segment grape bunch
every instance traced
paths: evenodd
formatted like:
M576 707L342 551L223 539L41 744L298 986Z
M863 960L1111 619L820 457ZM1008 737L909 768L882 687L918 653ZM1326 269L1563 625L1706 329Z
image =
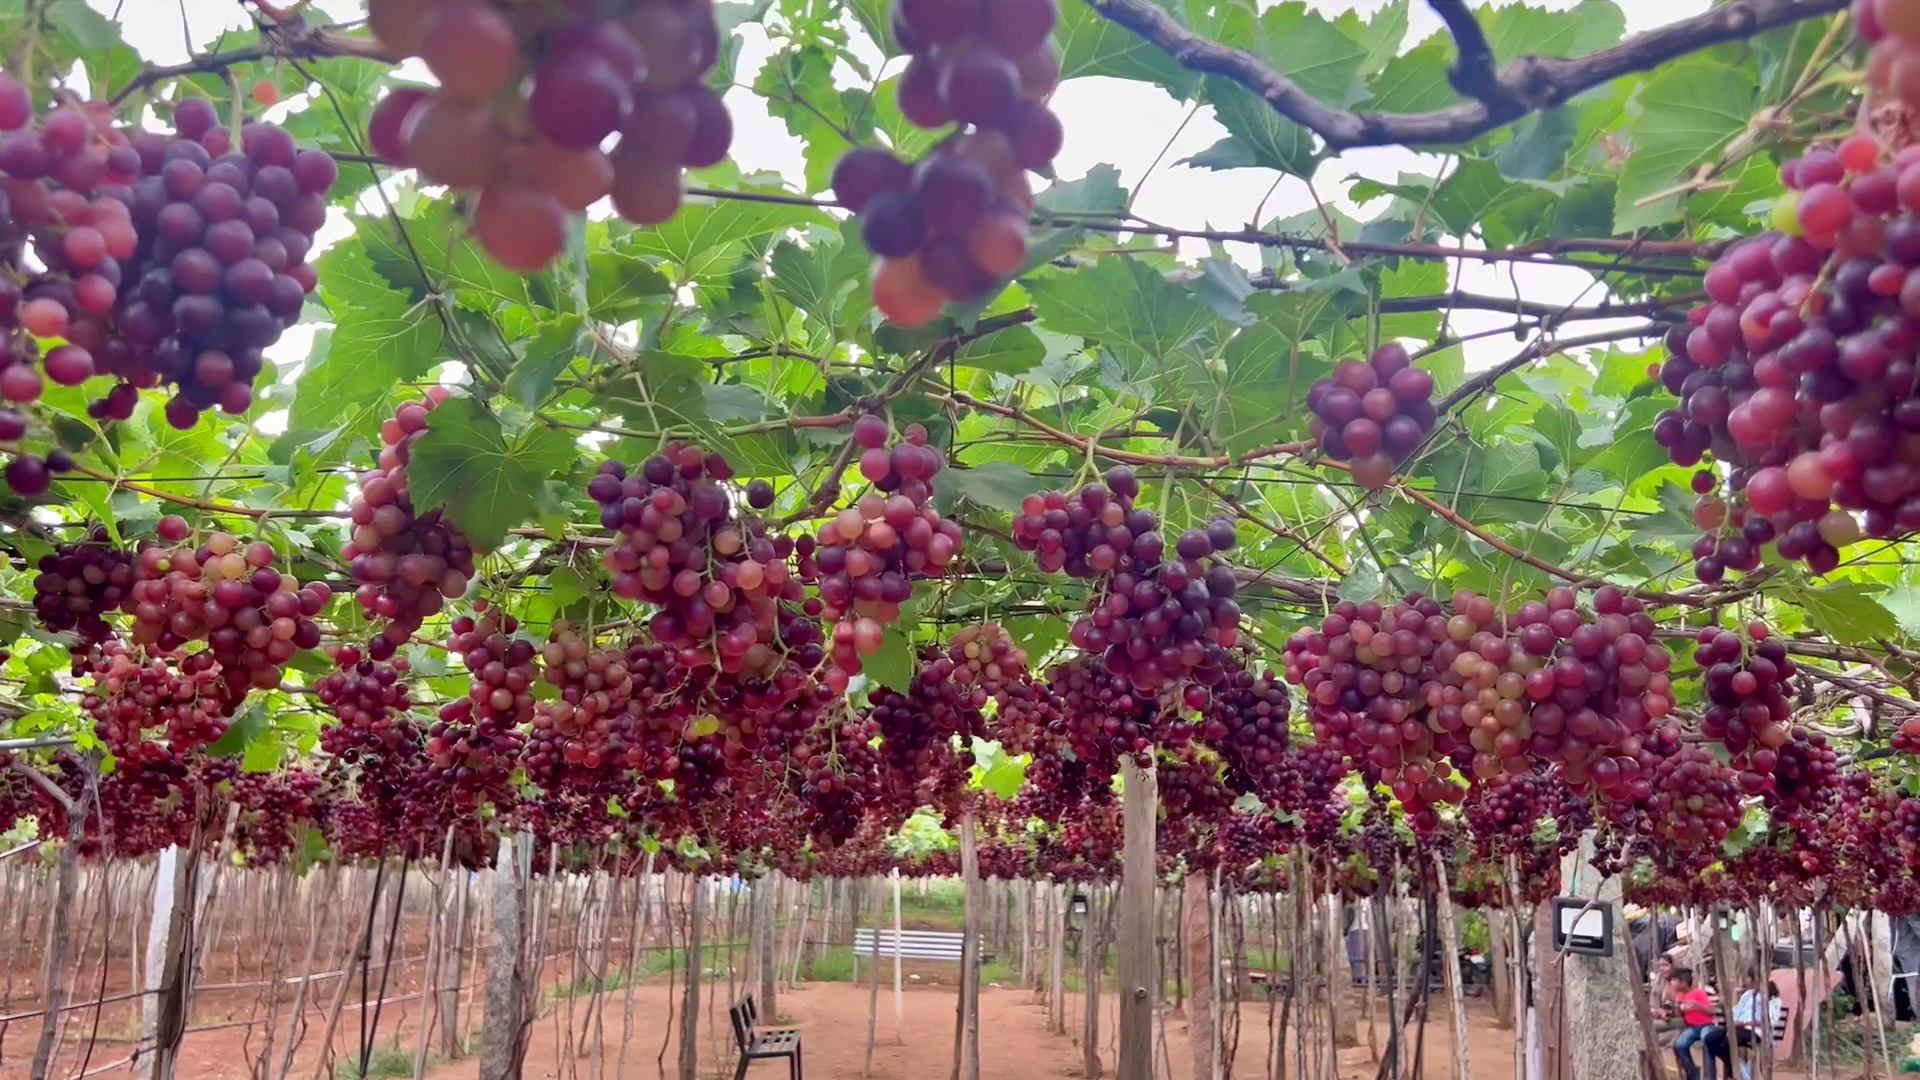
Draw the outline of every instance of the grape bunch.
M335 651L337 669L317 681L315 696L333 712L339 722L322 729L319 739L326 754L353 761L367 755L405 755L420 742L419 733L409 713L413 704L409 688L403 678L411 665L402 657L386 663L365 658L360 647L346 646Z
M437 721L429 728L426 748L432 773L450 789L449 796L463 807L483 801L507 805L513 798L512 774L525 738L519 728L534 718L533 685L539 674L534 661L538 653L531 643L511 637L519 627L513 617L483 613L479 619L465 615L453 620L449 651L462 659L473 680L469 694L442 707Z
M1591 615L1579 610L1577 592L1564 586L1550 590L1544 602L1523 603L1510 622L1517 645L1514 669L1522 674L1531 731L1524 748L1533 758L1558 764L1561 777L1577 789L1593 788L1608 799L1638 801L1648 797L1650 771L1678 738L1672 723L1671 653L1656 641L1656 627L1641 600L1605 585L1593 593ZM1524 772L1524 761L1503 761L1508 772ZM1485 774L1488 761L1475 759L1476 774Z
M244 542L224 531L209 532L197 546L189 543L190 529L184 519L169 516L159 524L160 542L143 547L133 559L135 578L121 606L134 620L130 640L163 653L174 653L191 641L206 640L209 654L235 688L278 688L282 669L300 651L319 647L322 633L315 619L332 599L331 589L322 581L302 585L296 576L275 567L279 555L263 541Z
M1104 483L1089 483L1076 492L1051 491L1028 496L1014 522L1013 539L1022 550L1035 552L1041 570L1097 581L1085 615L1075 622L1070 638L1076 647L1102 658L1107 668L1147 694L1186 683L1186 704L1198 709L1207 703L1204 687L1224 676L1223 652L1239 640L1238 579L1232 567L1217 558L1237 546L1233 523L1221 519L1180 534L1170 555L1155 513L1136 504L1141 484L1131 469L1116 466L1106 474Z
M1735 771L1699 745L1688 745L1658 763L1654 771L1649 813L1651 833L1655 838L1683 852L1708 852L1718 855L1721 844L1744 815Z
M632 721L628 711L636 688L628 667L626 648L597 648L580 627L558 620L542 653L545 682L557 689L558 699L536 703L532 729L521 757L533 778L551 784L572 769L590 773L606 766L624 766L626 739Z
M1839 792L1839 758L1825 735L1819 732L1795 731L1789 740L1774 751L1755 751L1750 757L1758 759L1763 752L1774 755L1770 769L1761 770L1762 761L1754 761L1752 767L1766 777L1763 792L1769 803L1789 815L1811 812L1828 806ZM1741 781L1744 790L1748 785L1748 775L1742 772Z
M1124 755L1133 755L1143 768L1150 764L1153 748L1165 740L1177 715L1156 695L1139 692L1129 679L1106 668L1100 656L1082 654L1050 668L1046 676L1059 701L1064 743L1076 759L1085 762L1096 783L1109 781Z
M1367 361L1347 359L1337 363L1330 377L1316 381L1309 390L1306 403L1314 415L1309 428L1324 454L1331 459L1349 462L1355 480L1371 491L1386 487L1395 469L1410 457L1435 427L1438 413L1431 399L1436 385L1431 374L1414 366L1404 346L1392 342L1379 346Z
M1026 260L1033 196L1027 173L1047 170L1063 146L1064 129L1046 104L1062 74L1051 36L1058 15L1055 0L899 0L893 11L894 35L913 57L898 85L899 107L910 123L927 130L961 129L914 165L881 148L852 150L837 165L831 182L838 200L861 219L864 240L879 260L874 273L874 297L883 315L901 325L918 327L931 321L948 301L977 301L998 289Z
M787 665L808 672L825 656L820 631L812 620L795 616L805 592L790 560L796 548L791 538L770 531L758 517L740 513L727 485L735 474L724 458L675 440L633 472L617 461L604 462L586 488L601 509L601 524L618 535L603 557L614 595L658 607L648 626L655 642L672 649L682 669L713 668L730 675L771 676Z
M1920 261L1920 151L1910 147L1888 161L1870 136L1856 135L1832 150L1816 149L1781 168L1787 191L1772 210L1773 230L1723 251L1704 279L1708 300L1667 333L1660 379L1680 404L1659 418L1653 433L1675 462L1690 466L1714 459L1695 476L1696 522L1705 534L1693 548L1698 576L1706 582L1758 568L1766 545L1824 575L1839 564L1841 549L1866 537L1895 539L1920 530L1920 398L1914 397L1915 349L1909 312L1920 299L1920 287L1907 286L1909 268Z
M383 446L375 469L361 477L359 491L351 504L352 533L342 552L358 585L355 598L369 617L385 620L385 628L368 644L368 656L375 661L389 660L429 616L441 611L446 601L464 596L474 574L475 549L458 527L444 518L443 508L417 509L410 498L407 474L410 447L426 433L429 413L451 397L446 387L434 387L423 401L404 404L380 427Z
M822 621L832 625L830 656L834 663L825 676L833 689L843 690L850 676L861 671L861 659L880 650L885 626L898 621L900 605L911 598L913 580L939 577L962 551L965 535L959 523L945 518L930 505L933 479L946 464L940 452L930 446L926 428L910 424L897 446L886 446L892 430L883 418L869 414L856 420L853 431L860 473L873 488L827 521L800 551L799 572L817 590Z
M54 633L75 632L81 648L108 640L114 633L103 617L120 609L135 582L132 556L112 546L106 528L95 526L83 542L63 544L39 559L33 585L35 614L43 626Z
M82 695L82 707L93 720L95 734L115 757L122 770L133 771L149 758L144 754L147 732L162 728L171 754L182 757L217 742L244 699L248 688L244 682L236 686L210 652L202 651L178 661L162 657L142 658L139 652L117 642L108 642L74 659L74 675L90 677L92 686Z
M985 698L1002 699L1028 675L1028 654L1016 644L1004 627L997 623L986 623L966 627L955 633L946 652L953 668L949 678L957 685Z
M1856 36L1871 46L1867 77L1873 88L1894 98L1910 111L1920 110L1920 12L1916 12L1911 0L1853 0L1852 11Z
M1738 766L1762 777L1772 773L1776 755L1791 739L1792 704L1788 696L1788 683L1797 670L1782 641L1772 636L1764 624L1755 622L1744 633L1713 626L1699 630L1693 657L1703 672L1707 704L1702 716L1702 733L1724 744Z
M415 168L429 182L476 193L472 230L481 247L507 268L531 273L554 261L566 246L570 218L607 195L620 216L640 225L659 225L673 217L682 202L682 170L714 165L725 159L733 139L732 120L719 95L703 81L719 61L722 42L712 0L615 0L609 3L527 4L474 0L371 0L368 20L379 41L397 57L420 57L440 84L436 90L399 89L382 101L370 121L373 148L392 164Z
M799 796L808 805L812 836L832 847L850 842L871 814L886 804L890 779L880 753L872 744L880 728L870 719L848 718L807 734L792 752L792 763L799 776ZM901 809L904 816L912 807Z
M271 772L239 774L233 778L230 798L239 811L234 821L232 844L247 867L281 866L294 852L303 838L301 830L316 819L325 784L322 775L309 769L295 768Z
M1302 629L1285 646L1286 678L1305 690L1316 740L1337 750L1394 786L1395 796L1410 809L1463 799L1466 791L1455 782L1454 753L1470 746L1475 750L1474 771L1488 777L1506 771L1524 773L1525 682L1521 675L1507 669L1516 649L1499 631L1502 624L1491 600L1470 594L1457 595L1451 619L1436 600L1415 594L1387 608L1373 602L1340 602L1318 630Z
M0 250L25 241L41 268L0 287L0 396L19 406L38 400L45 380L74 387L99 374L121 380L89 409L96 420L130 418L140 390L167 383L177 388L164 413L175 427L189 428L206 409L247 412L263 354L298 317L317 276L306 258L327 218L326 196L338 178L338 164L323 151L300 151L284 128L247 122L235 136L205 99L184 99L174 110L175 135L116 129L111 107L102 101L56 108L34 128L19 83L0 76L0 164L8 223L0 228ZM28 468L22 495L44 491L44 473ZM33 365L36 350L31 339L63 339ZM0 433L24 426L18 413L8 414Z
M1226 678L1213 688L1202 714L1205 741L1217 750L1227 765L1227 782L1240 792L1256 794L1264 800L1280 801L1289 794L1290 699L1283 681L1270 672L1255 672L1237 655Z

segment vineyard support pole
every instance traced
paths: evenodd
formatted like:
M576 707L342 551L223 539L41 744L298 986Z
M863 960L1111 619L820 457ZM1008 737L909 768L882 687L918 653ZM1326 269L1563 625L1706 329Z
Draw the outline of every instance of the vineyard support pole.
M1209 907L1209 882L1205 873L1191 870L1185 878L1183 896L1178 908L1183 930L1185 979L1192 991L1186 1003L1191 1057L1192 1076L1199 1080L1215 1077L1219 1068L1217 1042L1213 1037L1215 1004L1214 981L1209 970L1215 954Z
M520 865L527 853L522 851L523 842L515 833L501 837L499 856L493 869L488 872L489 896L488 947L480 1074L481 1080L511 1080L519 1075L517 1046L521 1027L522 957L525 922Z
M1454 1074L1457 1080L1471 1080L1468 1044L1468 1025L1465 1003L1460 982L1459 956L1459 939L1445 858L1437 852L1433 856L1435 868L1435 893L1438 910L1441 944L1440 949L1454 1035Z
M1118 927L1119 957L1117 966L1119 1027L1118 1080L1152 1080L1152 1016L1155 993L1153 914L1157 872L1156 853L1157 805L1156 777L1151 763L1143 769L1132 754L1123 759L1124 789L1124 850Z
M895 933L894 945L893 984L895 1021L894 1034L896 1044L904 1044L904 1004L902 950L901 938L902 932L902 910L901 879L899 870L896 866L891 872L891 887L893 906L893 926Z
M777 1017L776 998L775 923L776 915L775 894L777 887L777 877L770 871L754 881L754 923L757 935L757 946L755 958L759 987L759 1010L770 1020Z
M688 883L692 891L689 913L688 959L682 1005L678 1065L678 1080L698 1080L698 1026L703 963L702 954L707 898L706 882L697 875L688 875Z

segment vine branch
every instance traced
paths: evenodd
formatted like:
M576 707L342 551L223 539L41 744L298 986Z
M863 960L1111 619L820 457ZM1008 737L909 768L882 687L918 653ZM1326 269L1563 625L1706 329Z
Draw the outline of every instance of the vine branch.
M1464 143L1533 113L1562 103L1585 90L1718 45L1745 39L1772 28L1843 11L1850 0L1730 0L1706 13L1634 37L1608 49L1577 58L1524 56L1491 75L1492 59L1481 30L1459 0L1430 0L1451 32L1461 55L1449 79L1476 101L1429 112L1413 114L1358 112L1327 105L1255 54L1215 42L1183 26L1170 12L1149 0L1085 0L1094 11L1164 51L1181 66L1196 73L1227 78L1262 98L1273 110L1318 135L1332 152L1367 146Z

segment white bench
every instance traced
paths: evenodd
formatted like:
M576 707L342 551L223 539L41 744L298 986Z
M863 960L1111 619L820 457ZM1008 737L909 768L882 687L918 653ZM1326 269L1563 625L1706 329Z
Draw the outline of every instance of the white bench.
M883 959L899 956L904 959L949 961L958 963L962 960L965 935L960 932L923 931L908 930L897 933L890 929L861 928L855 931L853 947L857 983L859 958L865 956Z

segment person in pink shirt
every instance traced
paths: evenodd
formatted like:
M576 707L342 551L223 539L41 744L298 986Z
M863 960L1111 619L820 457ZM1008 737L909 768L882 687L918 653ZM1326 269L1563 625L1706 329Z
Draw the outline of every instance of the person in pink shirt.
M1685 1080L1701 1080L1700 1065L1694 1061L1693 1046L1702 1045L1706 1080L1715 1080L1715 1060L1703 1044L1717 1022L1717 1005L1710 991L1696 986L1691 968L1676 968L1668 980L1674 1009L1684 1027L1673 1042L1673 1052L1680 1065Z

